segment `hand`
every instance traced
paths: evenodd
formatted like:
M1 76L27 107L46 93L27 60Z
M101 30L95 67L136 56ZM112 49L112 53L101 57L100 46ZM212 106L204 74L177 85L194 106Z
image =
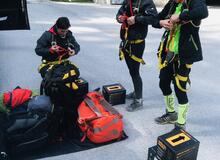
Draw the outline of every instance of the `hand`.
M70 48L68 48L68 55L71 56L75 55L75 50L74 50Z
M118 21L121 23L125 22L127 18L128 17L124 15L120 15L119 17L118 15Z
M135 16L132 16L128 18L127 21L128 25L132 25L135 24Z
M161 27L163 27L167 30L172 30L173 26L173 25L170 21L169 19L164 19L166 20L160 20L160 22L159 22Z
M180 14L173 14L170 19L171 23L175 24L176 23L180 22L179 15Z
M55 53L59 52L59 46L57 45L53 45L52 47L51 45L50 51L51 53Z

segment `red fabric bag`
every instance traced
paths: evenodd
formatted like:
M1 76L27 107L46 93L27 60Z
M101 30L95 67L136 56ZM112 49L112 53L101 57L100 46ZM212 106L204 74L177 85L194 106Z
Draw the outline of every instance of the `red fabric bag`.
M79 118L78 119L78 123L81 130L84 134L82 141L87 137L89 140L95 143L102 143L114 140L120 140L122 136L123 132L123 126L122 115L111 106L104 98L99 92L89 92L84 100L80 105L78 109Z
M3 104L11 109L13 109L20 105L29 100L32 94L32 91L28 89L23 89L18 87L16 88L11 92L7 92L3 93Z

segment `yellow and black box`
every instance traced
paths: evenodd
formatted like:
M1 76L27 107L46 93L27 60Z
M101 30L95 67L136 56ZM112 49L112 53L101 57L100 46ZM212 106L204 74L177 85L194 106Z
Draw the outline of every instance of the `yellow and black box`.
M126 91L124 87L121 84L117 83L118 84L105 85L103 86L102 91L103 95L106 100L107 101L112 105L124 104L125 102L126 95Z
M158 137L157 141L156 158L159 160L196 160L197 158L198 151L199 147L199 141L192 136L184 130L180 129L175 129L177 130L172 130L172 131L166 134L162 135Z

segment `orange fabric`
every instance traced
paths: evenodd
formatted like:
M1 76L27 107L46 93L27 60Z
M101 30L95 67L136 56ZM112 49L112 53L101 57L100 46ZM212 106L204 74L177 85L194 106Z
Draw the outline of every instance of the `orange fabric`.
M122 135L123 127L122 115L118 114L113 114L106 109L100 104L101 100L104 100L104 97L98 92L88 92L87 96L94 104L98 110L100 114L98 115L89 107L85 101L85 100L81 103L78 109L79 119L78 117L78 122L80 129L81 127L82 132L84 132L86 137L91 141L95 143L102 143L107 142L113 140L120 139ZM83 139L85 138L84 136Z

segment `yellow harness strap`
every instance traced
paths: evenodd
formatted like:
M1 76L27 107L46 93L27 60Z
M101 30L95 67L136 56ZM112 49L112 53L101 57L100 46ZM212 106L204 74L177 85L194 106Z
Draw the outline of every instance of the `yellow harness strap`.
M134 55L129 56L135 61L140 63L144 65L145 64L146 64L144 60L143 59L138 57Z
M143 39L139 39L137 40L132 40L128 42L131 44L138 44L144 41Z
M49 65L51 69L51 66L58 64L62 64L61 63L69 61L70 60L64 59L63 60L53 61L49 62L51 61L47 62L46 60L42 60L42 64L40 64L38 68L38 72L40 72L40 70L44 67Z
M177 86L181 91L186 92L190 89L190 87L186 89L185 89L180 85L180 81L184 81L189 83L190 85L189 78L188 77L184 77L177 74L175 77L175 81Z
M175 76L175 81L177 86L181 91L186 92L190 89L191 85L190 87L191 83L189 77L182 76L178 74ZM189 88L185 89L181 86L179 81L188 82L189 86ZM192 68L192 64L185 64L186 66L186 68L191 69Z
M126 50L126 52L123 52L123 50L121 47L119 50L119 59L122 60L124 59L125 53L128 53L131 58L135 61L140 63L144 65L145 64L146 64L144 60L143 59L136 56L132 54L130 54L130 51ZM124 43L128 44L126 43L133 44L138 44L143 42L145 40L139 39L137 40L127 41Z
M186 64L186 68L191 69L192 68L192 64Z
M161 40L159 49L158 54L158 68L160 69L164 68L167 64L164 60L164 63L162 63L162 60L161 55L163 50L164 42L162 41Z

